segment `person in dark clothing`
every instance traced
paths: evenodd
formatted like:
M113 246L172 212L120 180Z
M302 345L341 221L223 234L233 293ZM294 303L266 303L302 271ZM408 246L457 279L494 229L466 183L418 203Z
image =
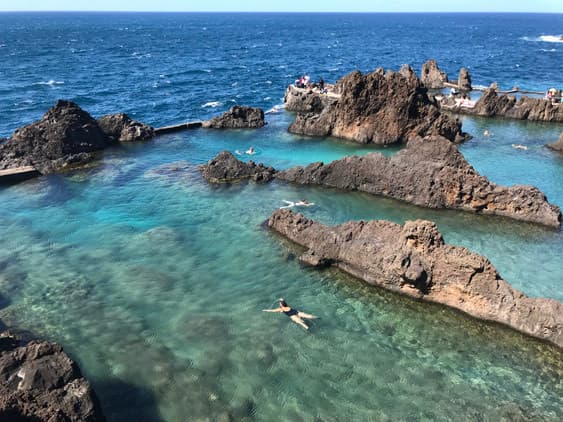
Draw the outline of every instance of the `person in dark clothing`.
M308 331L309 327L303 319L313 319L317 318L316 316L299 311L289 306L283 298L279 298L279 307L274 309L265 309L262 311L266 312L283 313L289 317L292 321L301 326Z

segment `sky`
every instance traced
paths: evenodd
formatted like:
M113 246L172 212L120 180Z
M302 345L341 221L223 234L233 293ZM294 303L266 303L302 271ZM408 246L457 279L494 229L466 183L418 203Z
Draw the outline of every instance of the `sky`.
M548 13L563 13L563 0L362 0L282 0L198 0L60 0L0 0L0 11L149 11L230 11L249 12L253 11L286 12L525 12Z

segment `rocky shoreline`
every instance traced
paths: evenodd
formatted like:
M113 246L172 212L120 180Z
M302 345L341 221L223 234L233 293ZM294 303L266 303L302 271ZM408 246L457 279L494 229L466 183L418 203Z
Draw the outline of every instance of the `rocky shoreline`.
M15 183L32 177L59 172L85 165L97 159L96 153L119 143L145 141L155 137L155 128L134 120L122 113L103 116L96 120L72 101L60 100L44 114L41 120L17 129L10 138L0 140L0 183ZM234 128L258 128L265 125L263 109L241 106L233 106L230 110L221 115L192 127L199 127L219 129Z
M453 105L443 104L441 108L461 114L474 115L482 117L497 118L505 118L521 120L536 121L558 123L563 122L563 104L554 104L549 100L541 98L533 98L522 95L518 100L514 95L502 94L499 93L496 84L494 84L485 91L482 96L478 99L473 107L467 107L460 105Z
M462 131L460 122L440 112L437 101L427 95L427 89L409 66L403 66L399 72L385 71L381 68L366 75L356 71L340 79L334 86L332 95L317 93L311 90L301 90L291 86L286 91L285 100L287 109L298 111L295 121L289 127L290 133L313 136L332 136L362 143L371 143L385 145L401 142L420 136L442 136L453 142L461 142L471 137Z
M301 262L316 267L334 266L370 284L419 299L439 303L459 310L481 320L496 322L563 348L563 304L553 299L531 298L510 286L498 273L491 263L484 257L474 253L465 248L446 244L433 222L421 220L407 221L403 226L386 221L350 222L330 228L291 211L279 209L269 217L268 227L307 249L300 257Z
M364 156L351 156L326 164L319 162L303 167L299 166L279 172L270 167L242 162L228 152L223 152L200 168L205 179L212 183L250 178L264 182L275 179L302 185L314 185L351 191L360 191L376 195L386 196L419 206L438 209L453 209L483 214L498 215L518 220L536 223L555 228L560 228L561 216L560 208L549 203L545 195L535 187L521 185L510 187L498 186L476 172L452 143L441 137L411 139L405 148L389 159L380 153L370 153Z
M95 393L87 380L83 377L77 364L65 353L60 345L43 341L26 342L8 331L3 331L0 336L0 420L11 421L70 421L101 422L106 421Z

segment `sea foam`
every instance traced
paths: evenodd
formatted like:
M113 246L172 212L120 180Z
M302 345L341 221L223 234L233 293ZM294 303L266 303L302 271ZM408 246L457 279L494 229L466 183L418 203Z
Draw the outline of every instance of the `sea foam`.
M539 37L539 40L544 42L548 42L563 43L563 36L559 35L543 35Z
M32 84L35 85L42 85L51 86L60 85L64 84L64 81L63 81L50 80L46 82L42 81L34 83Z
M202 105L201 107L204 108L214 108L219 106L223 104L219 101L214 101L212 102L208 102Z

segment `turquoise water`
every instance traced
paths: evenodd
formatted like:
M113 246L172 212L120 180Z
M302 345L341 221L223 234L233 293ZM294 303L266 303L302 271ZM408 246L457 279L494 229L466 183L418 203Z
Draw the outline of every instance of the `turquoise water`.
M530 295L562 299L560 255L563 243L561 232L499 218L479 217L463 213L431 211L367 195L285 185L245 183L215 187L204 183L196 167L223 149L246 149L251 143L260 152L255 158L280 168L374 150L343 142L296 137L285 132L291 114L269 115L269 126L257 131L190 131L107 151L97 166L69 174L46 177L1 190L0 229L5 240L0 255L0 291L8 304L0 312L2 321L62 343L92 380L110 420L224 420L230 414L237 420L301 420L305 421L376 420L559 420L563 408L561 351L501 327L480 323L455 312L383 292L337 272L303 269L294 258L300 250L265 229L262 224L283 199L294 200L304 197L318 204L303 211L309 216L325 223L338 223L352 219L384 218L399 222L417 217L434 219L448 240L487 255L507 280ZM493 133L493 139L476 138L460 148L478 169L498 181L538 182L554 203L562 204L561 160L540 146L557 133L553 127L465 119L464 126L477 134L485 123ZM321 317L307 333L280 315L261 313L282 295L291 304ZM528 152L510 148L513 140L530 145ZM393 148L378 150L393 155Z
M301 251L263 228L263 221L286 200L308 199L317 205L302 210L310 217L330 225L354 219L387 219L400 223L408 219L425 218L436 221L446 240L486 255L507 281L529 295L563 300L563 232L509 220L449 211L433 211L363 194L287 185L246 183L215 187L203 182L196 167L224 150L258 149L254 159L279 168L376 151L392 155L398 148L379 149L340 141L297 137L287 133L291 113L269 114L267 127L254 131L190 131L105 151L97 165L71 173L45 177L10 187L0 187L0 319L6 324L63 344L93 383L109 421L218 421L231 419L237 421L558 421L563 419L562 351L499 326L481 323L453 311L384 292L335 271L317 271L301 267L295 258ZM562 44L541 41L540 35L561 33L563 15L519 14L365 14L4 14L0 13L0 138L38 118L61 97L73 100L96 116L121 111L156 126L204 118L227 110L232 104L259 106L267 110L281 103L285 87L305 72L330 82L355 69L369 71L381 66L397 70L405 62L417 68L431 57L454 78L461 66L469 67L474 84L540 90L562 85ZM459 148L477 170L499 184L529 183L540 187L554 204L563 206L563 157L542 146L558 138L563 126L465 118L462 127L476 137ZM321 316L307 333L281 315L261 313L282 295L296 308ZM512 144L526 144L527 151L513 149ZM488 138L480 136L486 128L494 135Z

